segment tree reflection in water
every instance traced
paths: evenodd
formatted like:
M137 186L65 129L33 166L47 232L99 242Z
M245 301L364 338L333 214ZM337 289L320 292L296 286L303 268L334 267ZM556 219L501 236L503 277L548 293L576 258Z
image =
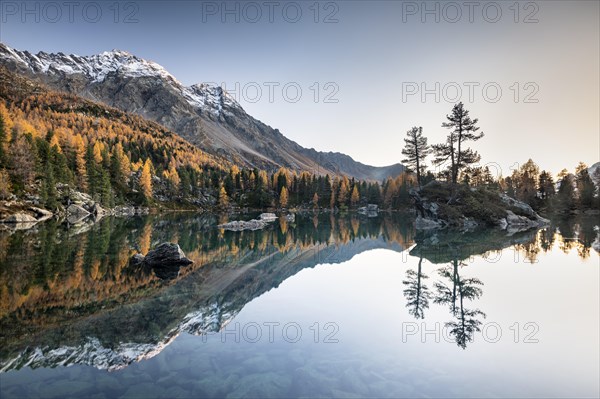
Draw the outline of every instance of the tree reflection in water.
M26 348L44 347L49 350L66 346L79 349L93 336L109 349L120 342L154 345L161 344L183 328L194 335L217 331L250 301L280 284L303 269L324 263L342 263L360 253L379 248L401 252L411 248L410 254L418 259L415 269L408 269L402 282L408 313L421 320L432 304L448 307L453 320L446 323L446 329L464 349L481 326L485 314L472 303L483 295L483 282L476 278L463 276L462 270L467 259L476 255L486 257L511 247L532 263L542 253L558 248L566 252L576 250L580 257L588 258L598 242L597 223L591 218L573 221L560 221L554 226L538 231L509 232L495 229L464 233L443 230L430 234L415 233L412 219L395 214L382 214L376 218L361 217L355 214L335 215L329 213L298 215L293 223L282 219L262 231L228 232L214 227L220 220L214 216L181 213L128 219L106 218L95 224L66 228L50 220L30 231L0 231L0 349L0 364L16 357ZM134 268L128 262L135 252L145 252L165 241L177 242L194 264L183 269L173 281L163 281L150 270ZM444 265L438 272L433 283L425 272L428 264ZM207 313L208 324L187 319L200 311Z
M484 282L476 278L461 278L459 270L459 266L467 265L455 258L450 266L446 266L438 271L439 275L445 280L451 282L449 286L441 282L435 282L436 295L434 299L434 303L449 306L452 315L455 319L446 323L446 327L448 331L455 339L458 346L465 349L468 342L472 341L474 333L480 331L480 327L482 323L478 318L486 318L485 313L478 309L467 309L465 306L465 301L472 301L479 298L483 293L482 287Z
M428 279L428 276L422 273L422 265L423 259L422 255L419 259L416 273L413 269L408 269L406 272L406 280L402 281L406 287L404 291L404 295L407 301L406 307L409 309L409 313L417 319L424 319L424 310L429 308L429 301L431 297L428 287L424 284L424 280Z
M453 319L445 324L447 331L455 340L458 346L464 349L473 339L474 334L481 331L482 321L487 316L481 309L469 307L469 304L483 296L483 283L480 279L473 277L466 278L461 275L461 269L467 265L466 260L479 254L484 258L497 255L503 248L512 247L516 250L516 258L527 263L536 263L540 254L549 252L556 246L566 254L575 249L580 259L589 259L592 248L600 248L600 235L598 217L586 217L577 219L563 219L548 227L538 230L508 232L497 229L491 229L472 232L440 231L435 232L417 233L415 240L418 244L410 250L411 255L419 258L416 271L411 269L406 271L403 290L408 311L415 319L423 319L425 310L429 308L430 301L437 305L448 306ZM434 265L445 264L437 272L441 279L433 284L434 290L432 294L424 283L429 277L422 271L424 259Z

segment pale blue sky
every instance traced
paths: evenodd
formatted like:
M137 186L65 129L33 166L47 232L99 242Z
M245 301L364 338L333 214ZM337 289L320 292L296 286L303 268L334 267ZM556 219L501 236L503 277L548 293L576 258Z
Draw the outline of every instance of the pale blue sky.
M118 9L113 1L78 2L70 22L68 9L59 1L61 16L44 2L26 4L31 13L23 15L22 2L2 1L0 35L2 42L20 50L73 53L87 55L118 48L160 63L186 85L201 82L225 83L228 89L247 86L244 94L236 93L242 105L251 114L306 147L344 152L365 163L383 165L401 161L402 137L411 126L421 125L432 143L442 141L446 133L440 126L455 101L457 85L462 91L462 99L488 136L473 146L483 155L483 163L498 163L504 175L510 174L510 165L525 162L530 156L542 167L557 173L563 166L572 170L580 159L590 164L600 160L599 85L599 2L519 2L480 2L473 10L473 22L469 22L469 10L464 2L428 2L426 8L438 10L439 22L424 10L422 2L363 1L274 3L271 23L268 3L173 1L120 2ZM421 84L434 91L421 100ZM297 86L303 91L300 100L292 103ZM269 102L269 81L278 84ZM503 92L497 103L492 101L498 86ZM412 96L405 93L416 84L419 92ZM469 81L474 83L473 100L469 99ZM256 102L256 84L261 87L262 95ZM298 8L303 14L293 24ZM525 103L527 96L538 103ZM234 13L222 15L225 7ZM497 17L496 3L503 14ZM128 14L132 23L123 23ZM457 17L457 4L462 15ZM257 17L257 5L262 15Z

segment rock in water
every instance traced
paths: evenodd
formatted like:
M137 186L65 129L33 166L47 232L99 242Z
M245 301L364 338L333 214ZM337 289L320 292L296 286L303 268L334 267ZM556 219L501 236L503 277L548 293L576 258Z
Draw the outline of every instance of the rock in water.
M258 219L254 219L247 221L233 221L223 224L216 226L225 230L235 231L252 230L256 230L261 229L267 226L268 224L277 220L277 216L272 213L262 213ZM288 221L295 221L295 217L292 213L293 219L290 220L288 214Z
M144 262L151 267L164 266L184 266L193 263L193 261L187 258L179 246L179 245L172 243L163 243L153 250L149 251L145 257Z
M16 223L14 224L23 223L31 223L33 224L38 222L38 220L32 216L28 214L22 213L16 213L14 214L9 216L3 220L1 221L4 223Z
M100 217L105 216L109 214L109 211L103 208L100 204L96 203L95 202L92 208L92 214L93 214Z
M163 243L153 250L149 251L145 258L143 255L139 254L134 255L130 260L130 266L146 266L151 267L157 276L162 279L169 280L177 277L182 266L186 266L194 262L187 258L179 246L173 243Z
M83 207L76 204L71 204L67 209L67 215L74 216L82 217L86 217L90 215L89 211Z
M368 217L377 217L378 215L379 210L377 205L375 204L369 204L365 207L362 207L358 208L358 213L364 215Z
M141 254L137 253L139 254L136 254L131 258L129 262L130 266L138 266L143 265L145 257Z
M257 220L253 219L249 221L234 221L219 225L217 226L225 230L235 231L252 230L256 230L264 228L267 224L267 222L263 220Z
M367 207L367 211L372 212L377 212L379 211L378 206L379 205L373 204L368 204Z
M424 230L437 229L445 227L445 224L438 220L431 220L433 219L424 218L419 215L416 219L415 221L415 225L416 229L420 230Z
M48 219L52 217L53 213L50 211L40 208L31 206L29 209L30 211L34 212L35 216L38 221L43 221Z
M260 220L267 222L277 220L277 216L273 213L263 213L259 215L259 220Z
M595 241L593 242L592 247L594 250L600 253L600 237L597 237Z

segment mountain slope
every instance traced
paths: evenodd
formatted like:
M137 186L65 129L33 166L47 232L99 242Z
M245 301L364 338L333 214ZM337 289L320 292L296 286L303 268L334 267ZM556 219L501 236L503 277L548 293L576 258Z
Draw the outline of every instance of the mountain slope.
M365 165L344 154L317 151L305 148L284 136L280 131L269 126L247 114L240 105L219 86L202 84L185 86L158 64L140 58L127 52L114 50L91 56L40 53L32 54L26 51L18 51L0 43L0 63L11 70L24 74L53 88L81 95L88 98L155 121L174 131L184 138L207 152L224 157L242 166L263 168L273 170L283 166L297 171L304 170L323 174L328 173L338 174L365 180L380 180L390 176L396 176L405 168L399 164L383 167Z
M593 182L597 185L595 186L600 186L600 162L597 162L588 168L588 172Z

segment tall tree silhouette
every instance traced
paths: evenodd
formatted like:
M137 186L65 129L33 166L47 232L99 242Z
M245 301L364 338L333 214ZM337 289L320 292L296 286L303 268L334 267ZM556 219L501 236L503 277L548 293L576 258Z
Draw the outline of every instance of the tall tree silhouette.
M476 141L485 136L483 132L477 133L480 127L476 126L479 120L477 118L471 119L469 115L469 111L465 109L463 103L461 102L454 106L450 115L447 115L448 122L442 123L442 127L450 129L450 133L447 137L446 142L441 144L437 144L432 146L435 156L434 164L441 164L450 160L450 177L453 184L457 183L458 176L460 169L480 161L480 155L469 148L464 148L464 143L468 141Z
M575 209L575 192L574 188L575 184L575 180L572 174L568 173L568 172L565 168L558 174L559 186L555 200L556 200L555 209L560 213L569 213Z
M415 170L417 177L417 183L420 189L422 185L422 180L421 178L422 174L425 170L425 158L431 153L431 149L427 142L427 138L422 133L422 127L414 127L406 132L405 144L402 154L407 157L401 161Z
M586 163L580 162L576 169L576 181L578 193L578 201L581 208L587 209L593 207L594 199L596 188L589 174L588 169Z
M544 170L540 174L538 180L538 191L540 194L542 200L546 200L552 197L555 193L555 186L552 174Z

